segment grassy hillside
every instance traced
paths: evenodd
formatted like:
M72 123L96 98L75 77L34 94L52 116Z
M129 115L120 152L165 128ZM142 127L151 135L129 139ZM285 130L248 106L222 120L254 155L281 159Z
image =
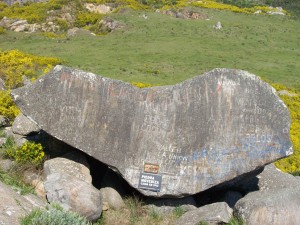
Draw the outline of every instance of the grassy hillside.
M226 11L219 11L208 9L195 9L209 18L209 20L187 20L179 19L158 13L147 12L148 20L142 17L143 12L131 11L121 14L114 14L110 17L124 24L124 28L104 36L84 36L68 39L51 39L38 34L24 34L8 32L4 35L0 35L0 49L18 49L33 54L58 57L64 60L68 65L90 71L105 76L128 81L138 81L160 85L176 83L217 67L222 67L244 69L256 74L273 82L281 83L290 87L300 88L300 70L299 59L300 53L299 40L300 22L280 16L252 15L234 13ZM216 31L212 26L220 20L224 28Z

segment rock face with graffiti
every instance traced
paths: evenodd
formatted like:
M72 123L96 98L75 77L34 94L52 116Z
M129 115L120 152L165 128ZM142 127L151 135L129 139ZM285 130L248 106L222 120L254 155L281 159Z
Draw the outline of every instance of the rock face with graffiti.
M178 197L197 193L254 170L278 159L293 154L289 135L290 121L288 109L276 94L274 89L254 75L245 71L226 69L216 69L173 86L165 86L140 89L127 83L106 78L82 71L57 65L50 73L36 81L34 84L12 91L14 99L25 115L35 122L46 132L72 146L88 154L118 171L128 183L145 195L158 197L169 196Z

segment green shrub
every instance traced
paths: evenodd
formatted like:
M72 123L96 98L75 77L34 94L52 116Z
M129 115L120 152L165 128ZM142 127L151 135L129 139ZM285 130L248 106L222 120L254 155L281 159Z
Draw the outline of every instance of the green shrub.
M66 37L66 35L61 33L47 32L43 32L42 35L48 38L55 39L62 39Z
M81 11L77 13L76 16L74 24L76 27L80 27L91 26L95 24L99 21L100 21L103 16L97 13L87 12L86 12Z
M69 25L67 21L64 19L56 18L54 21L60 28L61 31L67 31L69 29Z
M10 91L0 91L0 115L2 115L9 119L11 121L13 121L15 117L19 114L20 111L13 100L12 99L10 95Z
M9 173L11 172L7 172L3 171L0 167L0 181L6 184L7 185L12 186L14 190L18 191L21 195L25 195L31 193L33 194L34 192L34 188L31 186L24 183L20 177L14 174Z
M174 216L177 218L181 217L186 211L180 206L176 206L173 211Z
M7 157L12 159L18 162L25 163L32 163L38 165L42 163L45 157L45 153L44 153L42 145L40 143L36 143L29 141L27 142L26 142L21 146L15 149L11 148L5 150L5 154Z
M83 217L74 212L68 211L63 210L63 208L56 204L54 204L49 207L46 207L46 209L35 209L25 217L21 218L21 225L91 225L91 223L89 222Z
M5 33L5 32L4 28L0 26L0 35Z

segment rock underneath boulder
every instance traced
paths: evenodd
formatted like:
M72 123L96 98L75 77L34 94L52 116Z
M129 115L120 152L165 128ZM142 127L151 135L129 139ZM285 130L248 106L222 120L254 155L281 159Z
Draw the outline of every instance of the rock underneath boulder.
M177 207L180 207L183 212L186 212L191 211L197 209L196 203L193 197L191 196L186 197L177 199L150 199L145 203L148 205L148 209L149 208L160 214L164 215L165 214L173 214Z
M40 207L40 208L45 207L46 203L38 199L34 196L31 195L23 196L19 194L14 191L8 186L0 182L0 194L1 198L0 205L0 224L3 225L15 225L20 224L20 218L28 214L33 208Z
M245 71L226 69L216 69L202 75L173 86L165 86L140 89L127 83L106 78L82 71L57 65L50 73L39 79L33 84L11 91L14 99L25 115L30 117L45 131L60 140L88 154L118 171L129 184L147 196L164 197L183 197L203 191L246 174L273 161L291 154L292 148L289 134L290 122L288 109L276 94L274 89L254 75Z
M12 128L13 133L18 134L24 136L30 135L30 134L39 132L41 129L31 120L27 117L20 113L15 119L13 123Z
M85 166L81 164L65 158L58 158L60 157L48 160L44 163L44 172L46 177L52 174L57 174L55 173L61 174L65 174L71 176L73 176L88 183L92 183L92 178L90 174L90 170Z
M50 160L46 161L44 165L44 170L47 177L44 183L45 190L47 199L50 203L55 202L59 203L65 210L71 210L76 212L85 217L89 220L93 221L98 219L101 215L102 209L102 200L100 192L96 188L92 186L88 168L79 163L73 162L67 159L61 158L57 158Z
M218 202L220 203L215 203L208 205L206 205L195 210L190 211L182 215L180 218L175 221L175 225L197 225L201 222L205 222L209 224L210 225L216 225L224 223L228 223L232 216L232 209L224 202Z
M235 206L234 213L235 215L244 219L247 225L261 225L259 224L268 225L300 225L300 218L299 214L300 210L300 187L284 188L278 188L272 189L253 192L248 194L243 198L238 201Z
M262 173L260 173L257 177L259 181L258 183L259 189L259 190L274 189L283 188L296 187L300 187L300 180L296 177L290 174L286 173L283 172L276 168L274 164L270 164L266 166L265 167Z
M105 188L101 188L100 191L101 195L102 193L102 197L103 205L107 205L110 208L115 210L119 210L126 206L122 198L118 192L115 189L108 187Z

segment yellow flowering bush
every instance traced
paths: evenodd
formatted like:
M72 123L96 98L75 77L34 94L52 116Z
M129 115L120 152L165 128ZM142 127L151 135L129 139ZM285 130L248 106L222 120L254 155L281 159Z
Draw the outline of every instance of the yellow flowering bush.
M139 82L131 82L131 84L139 88L145 88L153 86L150 84Z
M23 85L23 75L31 79L35 79L46 72L48 72L54 65L61 64L63 60L56 58L36 56L34 55L24 53L18 50L11 50L9 51L0 51L0 65L1 63L0 72L0 77L5 83L7 89L11 89L19 87Z
M9 119L11 121L18 115L20 111L13 100L12 99L10 95L10 91L0 91L0 115L2 115Z
M211 0L204 0L200 1L195 1L190 4L193 6L205 8L216 9L223 10L227 10L239 13L243 13L250 14L255 13L255 12L260 10L262 14L263 13L266 13L270 11L275 11L276 9L268 7L269 6L255 6L246 8L242 8L237 6L232 5L223 3L221 3ZM287 11L282 11L285 12Z
M39 143L29 141L27 142L26 142L21 146L14 150L12 149L8 149L4 152L7 157L22 163L30 163L37 164L37 165L42 163L45 157L45 153L44 153L42 145Z
M1 19L5 16L9 18L11 18L24 19L28 21L28 23L34 23L45 22L46 19L48 15L47 16L47 11L61 9L66 2L61 0L49 0L51 1L43 2L31 2L21 5L17 3L10 6L4 6L0 5L0 19Z
M284 159L279 160L275 164L277 167L283 171L291 173L299 173L300 171L300 90L296 90L292 92L297 95L288 96L290 95L285 95L281 96L281 98L285 103L289 109L291 118L291 128L290 130L291 140L293 144L294 154ZM286 90L288 89L281 85L275 85L276 90Z

